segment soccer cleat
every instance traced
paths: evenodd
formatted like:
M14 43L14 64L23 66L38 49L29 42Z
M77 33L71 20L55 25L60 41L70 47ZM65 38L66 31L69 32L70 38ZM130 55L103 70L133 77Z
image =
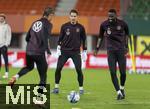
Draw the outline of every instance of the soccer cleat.
M118 94L117 96L117 100L121 100L124 99L123 95L122 94Z
M16 81L16 77L12 77L8 84L12 87L13 87L13 86Z
M54 88L52 92L52 93L57 94L59 93L59 88Z
M79 90L79 94L82 95L84 94L84 90Z
M121 92L123 96L123 99L125 99L125 93L124 89L121 89Z

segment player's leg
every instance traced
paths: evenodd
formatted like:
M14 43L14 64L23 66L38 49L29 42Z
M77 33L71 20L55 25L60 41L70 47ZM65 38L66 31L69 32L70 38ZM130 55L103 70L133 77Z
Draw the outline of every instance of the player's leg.
M3 48L2 46L2 51L1 52L3 56L5 64L5 76L4 74L3 78L8 78L9 69L8 66L8 60L7 47L5 45Z
M33 62L37 63L36 64L40 79L39 86L38 84L39 87L37 91L38 91L38 96L37 94L36 101L34 102L38 103L41 103L42 101L42 96L41 96L43 93L43 89L44 89L46 85L47 73L47 66L48 68L46 60L45 55L34 55L34 57L32 57Z
M84 93L83 86L83 75L81 67L82 67L81 59L81 55L78 53L71 56L71 57L75 66L76 71L78 76L77 77L79 85L79 90L80 94L83 94Z
M36 58L34 59L36 63L37 68L39 75L40 79L38 93L39 93L38 98L40 101L41 99L41 94L43 94L43 90L46 85L47 76L47 72L48 66L47 64L45 55L41 55L41 56L34 57Z
M117 93L117 99L120 99L122 96L122 94L119 87L119 84L117 76L116 72L117 74L116 69L117 59L115 51L108 51L108 63L111 76L112 82L114 86Z
M59 56L57 64L57 67L55 73L55 88L53 89L53 93L57 93L55 94L59 93L59 85L61 77L61 71L64 65L68 59L69 57L68 58L67 54L62 53L61 56Z
M34 68L34 62L33 57L35 56L26 55L26 67L22 68L15 76L13 76L9 82L9 83L12 87L13 85L16 81L18 79L21 77L26 74Z
M39 85L41 86L45 86L46 84L47 77L47 73L48 65L47 64L45 55L40 55L42 56L38 56L35 60L37 66L38 74L39 72L40 80Z
M19 78L24 75L26 74L34 68L34 62L33 58L36 56L32 55L34 56L30 55L26 55L26 67L23 68L18 72Z
M120 75L120 86L121 84L120 88L122 93L125 99L125 94L124 89L126 78L126 60L125 51L121 50L120 50L117 55L118 55L117 58L118 56L118 60Z

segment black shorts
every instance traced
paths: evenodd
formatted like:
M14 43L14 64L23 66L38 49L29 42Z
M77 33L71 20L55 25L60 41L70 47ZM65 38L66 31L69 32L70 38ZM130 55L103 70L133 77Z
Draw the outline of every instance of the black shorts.
M69 51L65 52L67 51L62 51L61 54L58 59L57 68L62 68L69 58L71 58L72 59L74 64L76 68L77 69L81 69L81 56L79 51L74 51L70 52L72 51Z

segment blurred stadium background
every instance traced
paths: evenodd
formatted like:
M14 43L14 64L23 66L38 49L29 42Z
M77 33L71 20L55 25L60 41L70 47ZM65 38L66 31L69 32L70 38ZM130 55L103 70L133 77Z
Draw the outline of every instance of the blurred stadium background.
M110 8L114 8L117 10L119 18L123 19L127 22L129 26L130 32L133 36L132 47L134 46L132 56L128 56L127 65L127 69L133 69L133 65L136 64L137 73L148 73L150 69L150 0L0 0L0 12L5 13L7 17L7 22L11 25L12 31L12 37L11 44L9 48L9 55L10 73L10 77L15 74L19 69L15 67L21 67L25 65L25 50L26 44L25 40L26 34L32 22L37 19L41 17L43 9L47 6L51 6L55 8L56 11L55 16L52 21L53 25L52 35L50 43L52 51L52 55L48 57L49 68L55 68L53 69L49 69L48 74L48 83L54 84L54 74L56 66L57 60L56 52L57 42L61 25L69 20L68 15L69 11L73 8L77 9L79 12L79 22L85 26L87 34L88 56L87 61L83 63L83 67L88 69L84 69L85 75L85 90L86 88L85 96L82 96L80 101L75 105L69 104L66 98L67 93L71 90L78 89L76 78L76 74L71 72L75 72L74 69L67 69L63 70L64 74L62 76L61 94L57 96L55 95L51 95L51 103L52 109L121 109L134 109L150 109L150 92L149 81L150 83L149 75L142 75L140 76L136 74L128 75L127 86L126 84L127 99L118 103L115 99L116 95L114 91L112 84L110 80L110 76L108 72L108 68L106 54L105 42L104 41L102 47L100 50L100 54L96 57L93 56L92 52L94 49L97 37L98 37L100 23L106 19L107 19L107 12ZM26 76L22 77L17 83L38 83L39 79L36 70L34 70ZM66 64L66 68L72 68L74 67L70 59ZM9 81L0 78L0 82L6 83ZM4 66L1 72L4 73ZM130 57L135 57L135 60L134 60ZM101 69L94 69L99 68Z
M6 13L8 22L11 26L12 30L12 38L10 47L9 58L10 65L16 67L20 67L25 64L24 59L24 53L26 45L25 38L27 32L32 22L36 19L40 18L42 14L43 9L47 6L54 7L56 11L55 14L56 15L52 21L53 25L52 35L50 43L51 43L51 48L54 52L53 55L48 58L49 67L55 68L56 66L57 59L55 55L56 45L57 47L57 42L61 25L69 20L68 15L69 11L73 8L78 10L80 15L79 22L85 26L87 34L87 38L88 52L89 54L87 62L83 64L83 67L90 68L108 68L107 64L105 48L105 41L100 51L100 55L96 58L91 54L95 46L97 35L98 37L100 23L106 19L107 19L107 13L110 8L115 8L117 11L120 18L125 20L129 24L130 34L133 34L133 43L135 48L134 50L136 57L136 65L137 69L150 69L150 12L150 0L41 0L0 0L0 12ZM132 62L129 55L128 61L127 68L132 68ZM67 67L73 67L71 61L68 61ZM94 61L98 59L100 61Z
M83 67L90 68L108 68L107 64L105 46L105 41L100 51L100 55L96 58L91 54L95 46L97 35L98 37L100 23L106 19L107 19L107 13L110 8L115 8L117 11L120 18L125 20L129 24L130 34L134 35L133 43L135 48L134 50L136 57L136 65L137 69L150 69L150 12L150 0L41 0L0 0L0 12L7 14L7 22L11 25L12 31L12 38L10 47L9 51L9 61L11 66L16 67L20 67L25 65L24 58L25 57L24 53L26 45L25 38L27 32L32 22L36 19L40 18L42 14L43 9L47 6L54 7L56 11L55 15L56 15L52 21L53 25L52 35L50 43L51 43L51 48L54 53L48 59L49 67L55 68L56 66L57 59L55 55L56 47L60 29L60 26L64 23L69 20L68 15L69 11L73 8L78 10L80 15L79 22L85 26L87 34L88 51L89 55L86 63L84 63ZM132 60L128 58L128 64L127 66L129 69L132 68ZM71 61L68 61L68 64L66 64L66 67L73 67ZM98 59L100 61L94 61Z

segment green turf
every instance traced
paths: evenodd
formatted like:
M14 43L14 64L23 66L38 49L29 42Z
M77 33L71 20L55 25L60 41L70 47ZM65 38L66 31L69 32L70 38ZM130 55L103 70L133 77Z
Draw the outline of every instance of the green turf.
M62 74L62 78L60 86L60 94L57 95L51 94L51 101L50 106L51 104L51 109L150 109L150 84L149 86L150 80L150 75L139 75L135 74L127 75L126 90L126 99L121 101L117 101L116 98L116 92L115 92L111 82L110 76L108 70L104 70L96 69L98 70L93 69L89 69L83 70L84 72L84 84L85 94L81 96L81 98L79 102L75 104L72 104L67 101L67 95L71 90L75 90L78 91L78 82L77 82L75 70L67 69L63 69ZM33 70L33 71L24 76L19 80L18 79L17 83L38 83L39 79L38 74L36 70ZM51 89L53 89L54 85L54 75L55 69L49 69L48 72L48 83L51 83ZM20 69L10 68L10 74L11 76L15 74ZM6 80L0 79L1 83L7 83L8 80ZM2 69L2 72L4 72L4 69ZM3 73L0 74L1 76Z

